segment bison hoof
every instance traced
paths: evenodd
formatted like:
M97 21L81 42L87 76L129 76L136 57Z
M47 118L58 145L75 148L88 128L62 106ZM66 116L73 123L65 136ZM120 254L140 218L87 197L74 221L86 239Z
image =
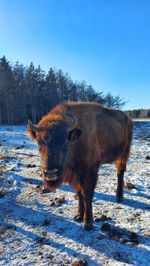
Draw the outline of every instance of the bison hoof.
M89 231L93 228L93 223L89 223L91 224L84 224L84 230Z
M83 217L79 215L76 215L74 218L75 221L78 222L82 222L83 221Z
M117 199L117 203L122 203L123 201L123 196L117 196L116 199Z
M42 187L40 192L42 193L40 194L50 193L52 191L44 187Z

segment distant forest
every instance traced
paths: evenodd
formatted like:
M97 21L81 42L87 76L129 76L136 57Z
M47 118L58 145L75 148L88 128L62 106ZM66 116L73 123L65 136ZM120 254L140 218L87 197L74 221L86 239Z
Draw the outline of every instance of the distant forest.
M73 81L67 72L65 73L61 70L56 70L53 68L49 69L48 73L42 70L40 66L37 67L31 62L29 66L25 66L17 61L14 65L9 62L4 55L0 60L0 124L26 124L28 119L30 119L35 123L39 121L43 115L47 113L55 106L59 103L67 101L91 101L98 102L105 105L109 107L120 108L124 106L125 102L118 96L112 96L111 93L107 93L105 96L103 92L97 92L92 86L88 84L84 81Z
M36 67L32 62L27 66L25 66L17 61L14 65L9 62L4 55L0 60L0 124L26 124L28 119L31 119L35 124L39 121L43 115L47 113L55 106L59 103L67 101L91 101L98 102L106 106L120 109L124 106L126 102L118 96L114 96L110 93L104 94L103 90L102 92L97 92L92 86L84 81L73 81L68 73L64 73L61 69L57 70L51 67L47 73L45 73L40 66Z
M133 110L126 111L126 113L132 118L142 118L140 119L145 118L150 118L150 109L137 109Z

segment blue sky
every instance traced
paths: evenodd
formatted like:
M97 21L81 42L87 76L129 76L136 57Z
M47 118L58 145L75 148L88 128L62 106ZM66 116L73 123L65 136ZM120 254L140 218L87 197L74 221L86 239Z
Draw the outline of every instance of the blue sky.
M50 67L54 67L70 74L73 80L84 80L88 83L92 84L97 91L111 92L114 96L118 95L128 101L124 109L146 108L150 108L150 0L11 0L0 0L0 57L4 55L12 62L19 61L26 65L33 61L36 65L40 64L43 69L47 71Z

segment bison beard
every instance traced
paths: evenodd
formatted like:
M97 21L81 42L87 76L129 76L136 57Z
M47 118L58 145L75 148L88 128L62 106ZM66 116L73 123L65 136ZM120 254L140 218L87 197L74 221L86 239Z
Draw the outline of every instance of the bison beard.
M67 183L75 189L76 189L78 196L78 211L75 217L75 221L84 221L84 228L89 231L93 226L92 201L98 175L98 170L101 164L113 162L116 162L118 182L116 195L118 203L123 201L123 179L129 154L132 136L132 122L128 116L121 111L103 107L96 103L71 102L58 105L49 113L43 117L37 126L34 125L29 121L27 130L30 138L37 141L39 146L39 151L41 159L43 178L46 189L52 190L63 183Z

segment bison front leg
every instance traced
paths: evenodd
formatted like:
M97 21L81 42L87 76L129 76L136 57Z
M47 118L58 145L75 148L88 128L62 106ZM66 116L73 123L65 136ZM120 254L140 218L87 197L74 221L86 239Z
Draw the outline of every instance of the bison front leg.
M86 176L86 179L84 179L84 182L82 186L81 192L83 197L84 209L84 229L87 230L91 230L93 227L93 218L92 203L94 192L95 187L96 185L98 173L98 167L99 165L95 164L91 169L85 176Z
M92 204L93 195L93 191L85 190L83 191L83 195L84 211L84 229L87 230L91 230L93 227L93 219Z
M81 193L81 191L79 191L77 192L78 198L78 211L76 216L74 217L75 221L80 222L84 221L83 220L84 214L84 206L83 197Z
M84 201L84 207L85 205L84 210L85 208L84 217L84 229L87 230L91 230L93 227L93 220L92 205L92 198L86 198Z
M84 219L84 228L85 230L89 230L92 229L93 225L93 220L92 207L93 191L92 194L90 190L90 192L85 190L83 190L81 194L81 192L77 192L78 198L78 212L76 216L74 217L75 221L80 222L82 222Z

